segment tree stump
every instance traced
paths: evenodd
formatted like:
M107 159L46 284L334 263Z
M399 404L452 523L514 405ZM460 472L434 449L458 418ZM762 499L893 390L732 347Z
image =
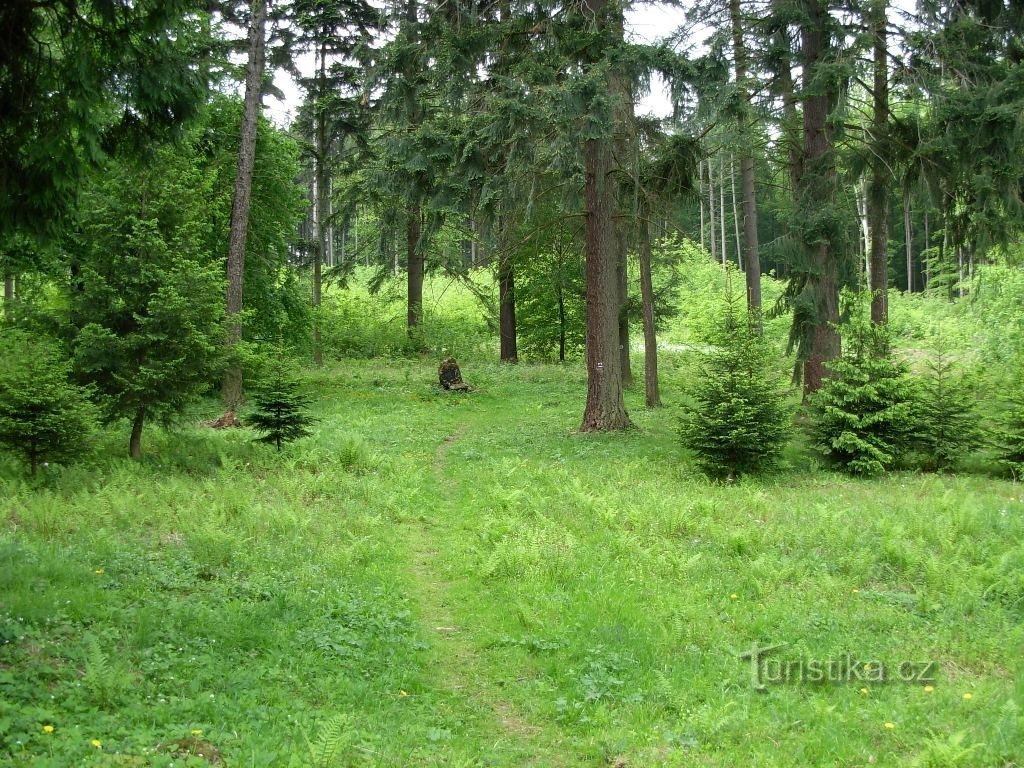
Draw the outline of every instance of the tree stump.
M453 391L470 391L471 387L463 381L460 369L457 362L454 358L449 357L442 361L438 370L439 381L440 385L444 390Z
M234 410L229 410L222 416L215 420L206 422L207 426L215 429L236 428L241 426L240 422L235 414Z

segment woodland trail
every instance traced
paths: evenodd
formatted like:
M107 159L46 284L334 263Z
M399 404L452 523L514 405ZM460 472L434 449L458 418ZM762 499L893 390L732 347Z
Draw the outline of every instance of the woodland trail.
M473 640L471 627L461 626L454 612L449 579L439 559L443 546L440 528L445 522L438 516L423 514L407 520L401 530L408 555L412 578L411 595L423 635L430 647L431 663L437 686L462 696L479 707L484 716L492 743L492 750L501 757L500 765L520 766L532 768L566 768L583 764L571 756L571 747L557 730L534 723L501 693L505 681L495 679L495 666L485 658L486 651ZM442 509L453 482L446 473L449 449L464 437L470 429L463 423L439 441L434 452L431 467L436 488L437 509Z

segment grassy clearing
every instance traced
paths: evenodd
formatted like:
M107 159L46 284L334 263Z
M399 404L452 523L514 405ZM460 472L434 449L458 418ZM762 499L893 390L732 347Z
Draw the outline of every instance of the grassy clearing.
M152 433L141 465L112 458L122 450L118 433L93 465L50 471L40 487L29 487L10 464L0 470L0 765L483 766L1013 765L1024 752L1024 490L987 477L899 474L869 483L822 472L798 445L790 451L788 470L766 481L709 485L679 453L672 410L644 411L636 391L628 399L638 429L624 436L577 435L585 375L580 367L467 365L463 373L479 389L466 397L434 392L434 361L348 362L314 375L320 420L316 436L281 453L251 443L248 431ZM935 661L935 682L787 682L753 690L749 663L737 657L754 644L787 643L768 657L771 675L781 661L846 660L884 663L891 677L902 661Z

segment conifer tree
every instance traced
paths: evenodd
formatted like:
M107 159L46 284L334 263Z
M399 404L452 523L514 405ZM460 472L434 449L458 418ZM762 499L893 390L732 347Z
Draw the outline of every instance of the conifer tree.
M968 377L958 373L952 359L943 347L939 347L928 361L925 373L920 379L914 395L912 417L914 446L923 453L929 469L946 469L956 464L964 454L979 444L980 434L975 403L975 383Z
M24 332L9 330L0 335L0 444L21 455L33 476L43 460L59 462L76 458L86 449L97 420L97 414L85 391L69 381L70 366L53 342Z
M791 413L786 404L786 392L778 375L773 369L770 348L760 332L760 318L746 310L731 289L725 294L723 315L709 340L709 350L701 355L700 367L691 392L695 405L685 416L682 432L683 444L696 453L699 464L711 476L730 479L768 469L773 465L791 432Z
M256 410L247 419L250 425L261 434L257 441L275 445L278 451L282 449L281 445L311 435L309 427L315 422L306 412L310 399L300 392L300 383L284 368L279 367L264 386L260 387L254 397Z

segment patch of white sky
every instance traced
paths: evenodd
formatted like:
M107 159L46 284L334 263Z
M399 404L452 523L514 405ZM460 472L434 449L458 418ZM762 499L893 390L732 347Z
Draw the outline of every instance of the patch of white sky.
M626 22L627 34L630 40L637 43L656 44L673 34L684 22L685 10L676 4L668 3L645 3L636 5L627 12ZM283 127L291 123L302 101L302 91L295 79L287 72L279 71L274 74L274 84L285 95L283 100L268 95L265 100L266 114L277 125ZM650 92L640 98L637 109L640 114L652 114L658 117L671 116L672 108L667 84L656 76L651 84ZM312 74L315 64L313 54L303 54L297 57L296 66L303 75Z

